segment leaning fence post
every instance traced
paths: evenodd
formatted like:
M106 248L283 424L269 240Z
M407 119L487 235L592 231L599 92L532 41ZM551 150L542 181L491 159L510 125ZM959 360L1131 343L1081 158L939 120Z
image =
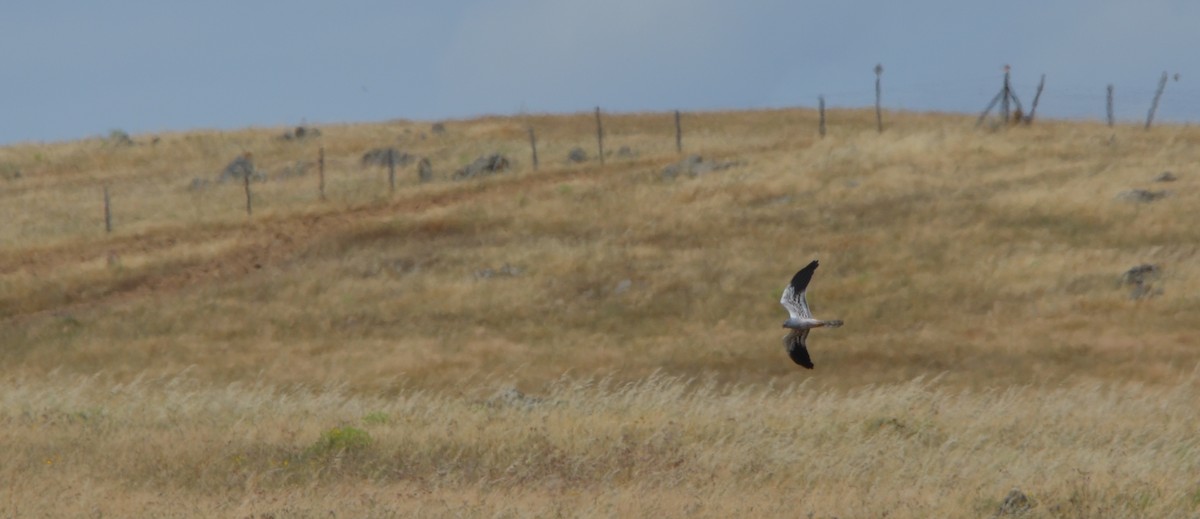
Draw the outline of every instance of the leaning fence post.
M1168 73L1164 71L1161 76L1160 81L1152 102L1145 125L1145 129L1149 130L1153 120L1160 99L1168 79Z
M674 119L676 134L676 143L677 153L682 154L682 140L681 119L681 115L679 110L675 110L674 115Z
M596 129L598 145L600 166L604 165L603 131L602 127L600 106L595 108Z
M976 127L978 127L983 123L990 111L996 104L1004 94L1003 89L998 94L994 96L987 106L981 113L976 122Z
M531 125L528 129L528 133L531 149L533 170L536 171L538 170L538 156L537 151L536 138L534 130Z
M106 234L112 232L112 225L110 203L109 187L105 184L103 188L104 216Z
M883 128L882 124L881 107L881 75L883 71L883 68L881 64L877 64L874 69L876 77L875 87L876 97L875 110L876 108L877 128L878 132L882 133Z
M825 100L823 95L818 96L819 108L819 135L823 138L826 134L825 104Z
M319 194L320 200L324 201L326 200L325 187L325 151L323 146L319 148L318 159L319 187Z
M1042 74L1034 97L1032 103L1030 111L1025 118L1024 122L1027 124L1031 124L1034 118L1034 115L1044 87L1045 78L1045 74Z
M1109 127L1114 126L1113 101L1114 85L1110 83L1107 87L1106 107L1107 117L1107 123Z
M1013 92L1010 81L1010 66L1004 65L1004 79L1002 87L998 94L994 96L977 120L976 127L980 126L986 118L991 109L999 102L1001 106L1001 117L1005 125L1011 123L1010 101L1016 105L1017 114L1021 115L1022 111L1022 107L1019 100Z

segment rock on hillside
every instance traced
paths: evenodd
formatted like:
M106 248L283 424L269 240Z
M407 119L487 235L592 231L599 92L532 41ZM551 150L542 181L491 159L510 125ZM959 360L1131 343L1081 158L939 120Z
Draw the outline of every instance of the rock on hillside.
M389 162L389 155L393 161L396 167L404 167L416 159L416 157L408 153L393 147L373 148L362 155L360 164L364 167L375 166L387 166Z
M456 171L452 177L456 180L461 180L479 177L484 177L507 171L511 166L509 159L498 153L492 154L478 158L470 164Z
M727 169L741 165L741 162L729 162L713 160L705 160L699 155L691 155L686 158L676 163L669 165L662 170L662 178L669 180L674 179L682 175L694 178L700 176L713 172Z

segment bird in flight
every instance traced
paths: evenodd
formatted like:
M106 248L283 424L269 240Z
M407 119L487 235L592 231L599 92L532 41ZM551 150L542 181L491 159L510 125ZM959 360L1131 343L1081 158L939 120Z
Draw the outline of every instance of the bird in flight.
M794 275L790 283L785 289L781 298L780 302L789 313L789 318L782 325L791 331L782 339L791 359L797 364L809 369L813 369L814 365L807 350L806 340L810 330L814 328L825 327L836 328L843 325L843 320L819 320L814 318L806 300L806 290L818 265L818 261L814 260Z

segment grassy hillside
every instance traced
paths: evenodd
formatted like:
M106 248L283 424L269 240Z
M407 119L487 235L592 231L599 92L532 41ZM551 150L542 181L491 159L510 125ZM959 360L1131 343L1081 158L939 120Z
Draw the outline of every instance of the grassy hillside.
M135 136L133 146L108 139L0 148L0 205L11 218L0 230L0 361L5 367L0 429L23 454L0 475L25 481L0 504L12 516L67 505L34 498L47 484L84 493L80 502L117 515L144 507L175 515L321 514L329 508L379 516L417 511L472 515L709 514L924 517L989 515L1011 486L1026 489L1042 517L1195 515L1200 488L1183 476L1200 466L1200 448L1180 430L1192 429L1200 338L1200 229L1196 225L1200 128L1163 126L1152 130L1055 121L1004 129L975 129L970 118L938 114L889 114L885 133L875 133L873 112L834 111L827 138L817 138L814 112L783 111L684 114L684 150L734 166L694 177L663 178L662 168L678 160L670 114L608 115L605 148L632 152L576 164L565 159L576 145L595 155L592 114L449 121L443 134L418 121L323 127L319 138L283 140L279 129ZM821 261L808 298L818 317L845 319L845 328L813 331L809 343L817 369L801 370L783 352L779 294L792 273L813 258ZM400 168L396 192L389 192L385 169L359 165L364 151L388 145L432 161L436 179L420 184L413 164ZM255 213L248 218L241 184L216 182L227 162L247 151L268 179L251 184ZM452 181L452 171L491 151L513 159L511 171L483 179ZM1121 273L1144 262L1158 265L1138 299ZM489 396L506 387L539 399L533 407ZM1136 203L1119 195L1131 189L1168 192L1161 200ZM325 149L327 201L318 198L315 160ZM339 445L338 426L363 430L372 440ZM526 127L537 129L541 167L531 169ZM104 233L102 187L112 195L114 232ZM112 470L130 476L97 482ZM171 508L180 497L197 508ZM1166 170L1178 180L1154 182Z

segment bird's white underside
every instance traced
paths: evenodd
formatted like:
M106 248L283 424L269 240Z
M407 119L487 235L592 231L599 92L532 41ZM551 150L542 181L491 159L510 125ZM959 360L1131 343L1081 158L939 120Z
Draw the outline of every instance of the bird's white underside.
M815 320L810 310L806 301L806 291L802 291L797 295L793 287L787 286L781 298L780 302L789 313L791 321L811 321Z

